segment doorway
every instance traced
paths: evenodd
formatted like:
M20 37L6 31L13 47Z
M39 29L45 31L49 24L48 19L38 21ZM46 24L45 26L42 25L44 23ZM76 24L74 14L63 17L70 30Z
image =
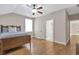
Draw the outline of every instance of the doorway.
M79 20L72 20L74 21L70 21L70 37L73 35L79 35Z
M53 35L54 37L53 32L53 27L54 29L53 24L54 26L53 21L51 18L51 20L47 20L46 23L46 40L53 42Z

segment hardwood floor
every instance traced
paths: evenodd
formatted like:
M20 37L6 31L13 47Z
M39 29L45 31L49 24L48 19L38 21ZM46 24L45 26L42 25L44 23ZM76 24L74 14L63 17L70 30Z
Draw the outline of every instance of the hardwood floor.
M23 47L17 47L19 48L12 49L5 52L6 55L30 55L30 52L27 48Z
M6 52L5 54L8 55L76 55L76 41L78 40L74 40L75 38L75 36L73 36L70 41L66 46L56 43L50 42L45 40L41 40L36 38L32 38L31 43L32 43L31 50L31 52L29 47L30 46L26 45L22 47L17 48Z
M31 42L33 42L32 45L33 43L32 54L35 55L72 55L76 54L76 50L75 52L76 49L73 42L72 43L71 45L70 43L66 46L60 44L47 41L43 40L39 40L35 39Z

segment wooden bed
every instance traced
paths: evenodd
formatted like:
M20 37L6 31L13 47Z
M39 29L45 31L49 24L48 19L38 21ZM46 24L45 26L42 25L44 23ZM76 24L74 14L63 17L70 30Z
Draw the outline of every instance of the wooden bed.
M23 36L18 36L7 38L3 38L1 39L0 37L0 53L1 55L4 54L5 51L11 49L21 46L27 43L29 43L31 48L31 37L30 35L25 35Z

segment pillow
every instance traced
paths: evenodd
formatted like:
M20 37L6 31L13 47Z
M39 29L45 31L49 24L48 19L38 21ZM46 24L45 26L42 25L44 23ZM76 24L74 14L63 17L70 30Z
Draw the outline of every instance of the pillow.
M21 31L21 27L19 26L15 27L17 28L17 32Z
M2 28L2 32L8 32L8 26L3 26Z
M17 31L16 27L9 27L9 32L17 32Z

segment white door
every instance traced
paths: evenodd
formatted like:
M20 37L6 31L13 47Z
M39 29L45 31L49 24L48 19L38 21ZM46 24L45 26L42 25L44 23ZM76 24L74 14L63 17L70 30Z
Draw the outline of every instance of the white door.
M35 37L38 38L42 39L46 39L46 20L35 20L35 28L34 26L35 33Z
M46 23L46 40L54 42L53 41L53 20L48 20Z

